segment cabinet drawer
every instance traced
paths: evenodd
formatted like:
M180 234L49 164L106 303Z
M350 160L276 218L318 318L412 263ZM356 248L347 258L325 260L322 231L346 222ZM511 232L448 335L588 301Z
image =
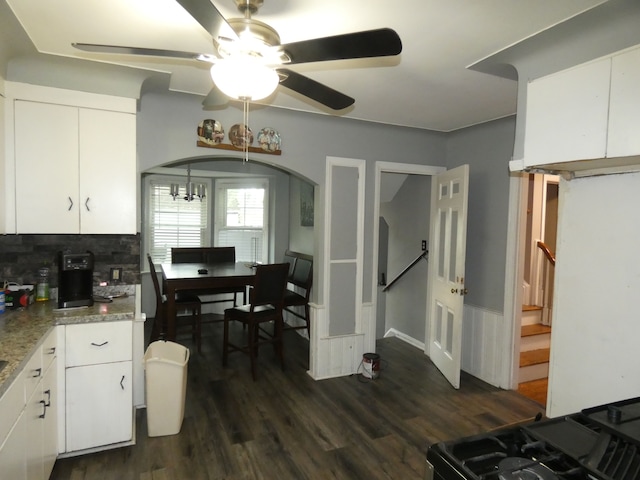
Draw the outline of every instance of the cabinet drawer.
M57 327L47 336L42 345L42 364L43 372L47 370L51 363L57 355Z
M29 360L24 370L22 375L24 379L25 399L30 398L38 384L41 380L44 373L42 362L42 351L40 346L33 354Z
M123 321L121 322L109 322L66 326L66 367L97 364L132 360L132 321Z

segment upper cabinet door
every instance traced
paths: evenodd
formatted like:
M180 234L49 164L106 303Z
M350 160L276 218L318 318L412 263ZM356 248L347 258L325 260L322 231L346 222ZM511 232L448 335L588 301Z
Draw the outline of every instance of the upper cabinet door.
M606 156L611 59L607 58L602 60L580 66L535 80L528 84L526 114L524 160L524 167L587 159L602 158Z
M74 107L18 100L15 103L15 150L16 172L16 220L17 234L46 233L57 234L79 232L78 166L78 109Z
M136 200L137 196L136 167L136 122L134 114L83 108L79 110L80 122L79 153L80 159L80 191L81 207L80 234L106 234L111 233L136 234Z
M607 157L618 157L636 155L640 154L640 104L640 49L636 49L613 57L612 63L608 143Z

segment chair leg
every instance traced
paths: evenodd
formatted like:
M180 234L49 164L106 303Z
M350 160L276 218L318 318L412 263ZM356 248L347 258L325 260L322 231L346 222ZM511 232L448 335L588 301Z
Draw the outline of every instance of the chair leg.
M197 317L196 322L196 331L197 341L196 339L198 353L202 353L201 347L202 331L202 324L201 309L198 307L196 310Z
M258 346L257 345L258 334L257 329L257 324L255 325L248 325L248 349L252 374L254 382L257 378L256 359Z
M228 361L229 339L229 322L230 320L227 314L225 314L224 317L223 341L223 357L222 362L223 366L227 366Z
M310 308L308 303L304 305L305 311L305 318L308 334L309 339L311 338L310 333Z
M283 341L284 323L283 316L278 319L274 321L274 334L275 336L274 341L274 345L276 353L280 360L282 370L286 369L285 368L284 362Z

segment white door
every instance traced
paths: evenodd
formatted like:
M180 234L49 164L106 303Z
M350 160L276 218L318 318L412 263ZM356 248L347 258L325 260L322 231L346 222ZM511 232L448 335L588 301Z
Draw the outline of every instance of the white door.
M454 388L459 388L460 380L461 346L463 311L463 299L466 292L464 281L465 273L466 232L468 193L468 164L456 168L434 176L432 181L430 245L430 263L427 293L428 302L427 307L429 322L428 355Z

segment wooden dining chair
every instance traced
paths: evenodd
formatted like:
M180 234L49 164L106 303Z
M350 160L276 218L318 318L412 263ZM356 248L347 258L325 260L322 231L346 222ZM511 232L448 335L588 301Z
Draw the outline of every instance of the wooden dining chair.
M193 339L196 343L198 353L201 353L201 339L202 335L201 320L201 302L197 296L186 293L178 293L176 296L176 310L186 310L192 313L188 316L183 317L176 315L174 321L176 325L176 330L189 326ZM156 298L156 312L152 332L152 341L162 338L166 335L168 321L166 309L166 297L162 293L154 264L151 255L147 254L148 261Z
M284 370L284 359L282 335L283 329L283 319L282 315L284 295L289 267L288 263L257 265L253 285L250 291L250 303L246 305L225 309L224 320L223 347L223 366L227 366L229 353L235 351L243 352L249 356L253 379L257 380L257 355L259 347L265 344L273 344L275 352L279 359ZM232 344L229 338L229 329L231 321L237 321L243 323L243 334L246 338L246 343L242 345ZM273 334L261 334L260 326L268 322L273 322Z

